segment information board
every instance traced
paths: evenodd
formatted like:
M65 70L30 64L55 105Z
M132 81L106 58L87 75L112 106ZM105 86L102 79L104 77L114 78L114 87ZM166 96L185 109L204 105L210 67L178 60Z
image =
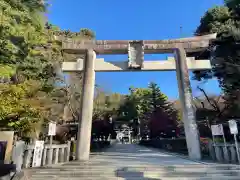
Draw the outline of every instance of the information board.
M228 121L231 134L238 134L238 129L237 124L235 120L230 120Z
M214 136L217 135L224 135L223 127L222 124L217 124L219 125L211 125L212 136L213 134Z
M56 134L56 123L52 122L50 123L49 124L48 135L51 136L55 136Z
M36 141L35 143L34 152L32 164L32 167L40 167L41 165L42 157L44 146L44 141Z

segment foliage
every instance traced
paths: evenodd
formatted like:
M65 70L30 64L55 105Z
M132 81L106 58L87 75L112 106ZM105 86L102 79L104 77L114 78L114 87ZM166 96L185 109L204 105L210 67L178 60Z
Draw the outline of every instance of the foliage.
M94 101L93 119L94 120L98 120L103 119L108 117L106 116L117 116L116 111L119 107L122 101L123 97L121 94L115 93L106 94L104 91L99 90L96 94Z
M1 94L0 111L0 122L1 128L10 128L22 133L29 133L34 132L36 138L44 124L48 121L57 121L62 119L64 106L67 104L67 92L66 87L58 86L62 84L62 75L60 69L60 65L63 60L61 52L61 42L55 40L55 35L67 33L48 23L43 15L47 8L47 2L36 0L0 0L0 88ZM78 37L95 36L89 29L83 29L78 33L71 33Z
M72 32L68 30L60 31L55 32L54 34L55 36L59 36L63 38L68 38L76 40L89 39L90 39L90 40L95 38L95 36L96 36L94 32L88 29L84 28L83 28L78 32ZM47 23L48 27L52 28L54 26L50 24L48 24Z
M171 132L174 130L177 134L177 124L178 114L177 110L173 107L172 103L169 103L166 95L165 95L161 92L159 87L156 86L158 85L154 83L150 83L149 88L151 91L151 96L150 94L151 100L151 106L152 108L150 121L148 125L150 130L150 135L151 137L162 136L166 137L171 136L169 137L176 136L176 134Z
M214 47L211 51L212 59L212 67L213 67L211 71L195 71L195 79L199 80L208 79L213 77L217 78L222 89L225 95L226 102L230 105L229 107L233 112L239 109L238 104L239 99L240 95L239 92L240 86L239 82L240 82L239 76L240 77L239 71L240 63L240 48L239 44L240 36L240 2L237 0L226 0L224 6L217 6L212 8L208 10L202 18L199 26L196 31L196 34L199 35L209 33L218 33L218 37L216 42L214 42Z
M160 131L159 126L162 130L166 130L168 125L172 124L172 122L176 123L177 117L177 112L172 105L167 101L167 96L163 94L158 86L154 83L150 83L148 88L130 88L130 95L126 96L124 101L118 110L119 112L119 120L125 122L130 122L136 120L140 120L140 124L143 134L145 130L149 130L154 133L160 135ZM151 125L155 124L155 126Z
M80 117L81 107L80 108L81 102L82 81L82 74L77 72L71 73L73 72L65 74L65 82L64 80L66 95L66 100L64 116L64 120L69 120L78 121ZM87 39L94 39L95 37L95 33L88 29L80 29L80 31L78 32L72 32L68 30L60 31L55 31L54 30L53 35L61 38L58 39L64 38L68 38L76 40ZM77 58L80 58L81 56L73 54L63 53L63 55L64 61L73 62L71 61L75 62ZM48 29L55 29L54 25L48 24L46 25L50 28Z
M48 79L51 79L54 75L52 72L48 73L49 70L51 70L50 65L39 50L35 50L34 46L39 46L42 44L47 43L47 37L44 30L44 22L40 14L45 11L44 4L39 4L38 1L12 1L0 0L0 11L1 15L0 22L0 66L2 70L0 75L2 79L5 79L0 86L1 96L1 104L0 102L1 116L0 121L1 127L11 127L15 130L18 130L22 132L30 131L35 123L41 122L44 116L39 107L35 107L30 99L37 100L34 96L38 93L45 92L42 90L51 90L51 85ZM47 73L48 77L44 77Z
M149 89L141 88L130 88L130 95L125 96L124 101L118 110L119 114L119 120L127 122L134 119L145 119L146 113L149 112L150 109L148 101L148 97L150 93Z
M0 112L0 122L3 123L7 123L7 125L14 128L14 129L23 128L22 124L28 124L28 121L30 120L36 121L40 116L39 112L34 108L30 107L30 104L25 103L26 99L26 98L30 98L32 97L34 93L39 87L38 85L30 87L29 89L29 84L33 82L25 82L23 83L18 85L2 84L0 85L1 91Z

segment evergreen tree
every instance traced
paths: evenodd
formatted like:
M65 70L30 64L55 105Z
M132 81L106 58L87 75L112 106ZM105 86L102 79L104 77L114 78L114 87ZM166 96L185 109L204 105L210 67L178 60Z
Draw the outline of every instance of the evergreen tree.
M159 88L156 83L150 83L148 88L130 88L130 95L126 96L126 97L119 109L120 119L126 122L130 122L130 124L133 124L134 120L139 120L142 132L142 134L146 127L154 134L159 134L160 131L167 131L168 126L176 127L176 122L178 119L178 111L174 109L172 104L168 101L167 96L163 94Z
M161 133L165 134L169 134L172 130L176 130L177 123L178 117L178 113L176 109L174 109L173 105L168 101L167 96L162 93L160 89L157 85L156 83L151 82L148 88L149 88L151 92L150 97L151 101L150 103L152 107L151 117L149 123L149 128L151 133L151 137L160 136Z
M149 88L151 93L150 92L150 96L151 102L150 103L153 109L152 110L153 112L158 111L156 110L160 108L163 109L164 111L168 110L168 107L167 96L162 93L160 89L157 85L156 83L151 82L148 87Z
M240 48L239 44L240 40L240 4L239 0L225 0L225 4L222 6L217 6L210 9L205 13L201 20L200 24L196 30L196 34L199 35L211 33L218 33L217 41L213 43L214 48L209 49L212 56L212 70L206 71L195 71L194 79L201 80L205 80L213 77L217 78L222 89L225 95L226 102L232 110L230 113L233 115L237 113L239 108L240 92L239 94L240 84L240 73L239 69L240 65L240 58L239 56L240 52Z

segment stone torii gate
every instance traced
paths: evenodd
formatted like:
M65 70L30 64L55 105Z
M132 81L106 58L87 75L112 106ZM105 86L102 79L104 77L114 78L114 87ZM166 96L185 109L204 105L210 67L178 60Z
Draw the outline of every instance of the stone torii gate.
M63 62L62 69L65 72L83 72L83 85L81 107L81 118L79 124L76 156L77 160L89 160L92 119L94 93L95 77L95 72L140 71L176 71L179 90L179 96L183 113L182 118L184 122L184 127L188 150L189 158L197 160L201 159L201 155L199 138L199 134L196 122L194 110L192 106L192 96L188 70L198 70L211 69L211 65L209 59L195 60L195 57L187 57L187 55L205 51L209 46L212 40L216 39L216 34L212 34L208 35L171 40L142 40L138 41L118 40L88 40L76 41L69 39L62 39L62 49L63 53L82 55L85 58L80 58L75 62ZM104 59L96 59L96 55L100 54L128 54L128 60L119 62L105 62ZM144 54L162 54L165 53L174 53L175 57L164 61L144 61ZM170 82L168 86L172 86Z

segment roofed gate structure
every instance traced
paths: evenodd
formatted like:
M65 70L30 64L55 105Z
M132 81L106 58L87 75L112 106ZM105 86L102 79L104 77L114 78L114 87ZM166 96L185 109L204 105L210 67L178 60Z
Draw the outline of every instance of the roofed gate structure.
M211 35L201 36L171 40L115 40L88 40L76 41L69 39L62 39L63 43L62 47L63 53L82 55L83 58L76 59L76 62L64 62L62 65L62 70L66 72L83 72L83 84L81 108L81 118L79 124L76 156L77 160L89 160L92 119L95 78L95 72L135 71L177 71L177 79L179 90L179 94L183 115L184 126L188 150L189 158L197 160L201 159L201 155L199 138L199 134L196 122L194 110L192 106L192 96L188 70L198 70L211 69L211 65L209 59L196 60L194 56L196 53L203 52L210 46L211 41L216 38L216 34L209 34ZM128 54L128 60L119 62L105 62L104 59L97 59L96 56L100 54ZM144 61L144 54L162 54L165 53L174 53L175 57L164 61ZM190 55L193 57L188 57Z

